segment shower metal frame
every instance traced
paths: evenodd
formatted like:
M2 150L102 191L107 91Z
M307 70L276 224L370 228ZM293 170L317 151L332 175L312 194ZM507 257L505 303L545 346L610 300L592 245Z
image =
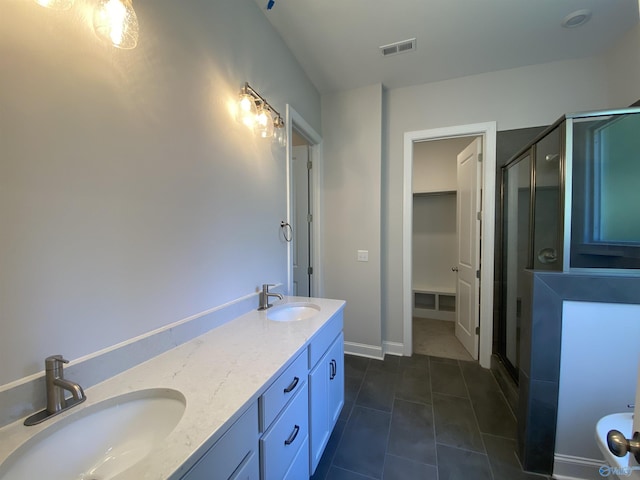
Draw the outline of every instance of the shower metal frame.
M640 269L571 267L571 256L573 174L574 122L581 119L608 116L619 116L629 114L640 114L640 107L628 107L630 108L581 112L564 115L543 131L514 155L510 159L501 169L500 180L500 193L501 223L499 228L501 256L505 250L504 210L505 206L505 179L507 170L529 155L530 160L529 233L527 240L527 269L533 269L534 265L536 178L536 151L538 143L559 127L560 131L558 211L558 259L561 263L554 271L566 273L609 275L640 275ZM518 374L518 367L512 365L506 355L506 340L505 333L506 323L505 298L506 292L503 287L505 262L503 257L501 262L500 311L500 319L498 327L498 337L499 355L508 370L517 382Z
M616 116L628 114L640 114L640 107L628 107L630 108L581 112L564 115L538 135L528 144L516 153L501 169L501 209L504 209L504 172L511 166L520 161L522 156L529 153L532 160L531 165L531 190L529 220L530 228L528 254L529 259L528 268L533 268L533 230L535 215L535 188L536 168L535 163L536 145L555 129L565 123L565 126L560 129L561 134L559 160L560 165L559 180L560 208L559 215L562 241L558 243L562 254L557 256L562 259L562 268L558 270L567 273L592 273L626 275L630 275L630 269L613 268L577 267L570 267L572 207L573 179L573 130L574 122L579 119L608 116ZM501 226L500 235L503 240L503 227Z

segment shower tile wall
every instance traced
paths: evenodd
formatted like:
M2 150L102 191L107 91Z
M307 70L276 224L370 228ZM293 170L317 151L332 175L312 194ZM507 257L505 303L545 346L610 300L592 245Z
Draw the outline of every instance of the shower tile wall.
M518 448L519 456L525 470L542 473L551 473L554 461L556 426L561 419L557 418L560 366L562 311L563 301L576 301L633 304L640 304L640 278L619 276L589 276L556 272L534 272L528 271L532 303L524 311L521 339L521 356L519 390L518 423Z

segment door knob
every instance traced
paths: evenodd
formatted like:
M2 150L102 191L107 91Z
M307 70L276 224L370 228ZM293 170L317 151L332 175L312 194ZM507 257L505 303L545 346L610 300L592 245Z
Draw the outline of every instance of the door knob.
M632 439L628 440L620 431L612 430L607 433L607 444L610 451L615 455L619 457L624 457L629 452L633 454L638 462L640 463L640 432L634 432Z
M458 272L458 267L452 267L452 269L450 269L454 272Z

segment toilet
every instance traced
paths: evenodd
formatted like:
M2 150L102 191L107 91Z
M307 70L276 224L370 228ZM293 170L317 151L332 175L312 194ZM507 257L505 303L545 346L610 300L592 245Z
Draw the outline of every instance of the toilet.
M609 449L607 443L607 436L610 430L618 430L629 440L633 434L633 412L611 414L601 418L596 425L596 441L607 463L600 468L599 472L602 478L619 479L627 479L640 480L640 467L634 462L630 465L632 454L628 453L622 457L615 456Z

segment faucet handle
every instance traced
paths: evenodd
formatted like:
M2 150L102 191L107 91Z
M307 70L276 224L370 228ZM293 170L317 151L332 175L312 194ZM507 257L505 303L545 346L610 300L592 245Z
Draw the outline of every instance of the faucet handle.
M62 364L60 363L65 364L69 363L69 360L64 359L62 355L54 355L47 357L45 360L45 365L47 369L52 369L57 368Z

